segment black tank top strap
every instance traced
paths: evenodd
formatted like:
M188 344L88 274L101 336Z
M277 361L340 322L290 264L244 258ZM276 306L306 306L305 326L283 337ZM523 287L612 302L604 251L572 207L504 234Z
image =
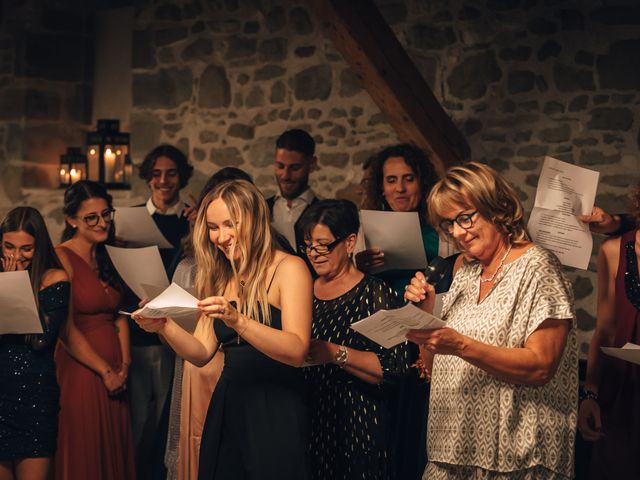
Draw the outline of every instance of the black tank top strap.
M275 267L273 274L269 282L267 289L267 293L269 293L270 289L276 274L278 269L280 265L286 258L285 256L285 258L281 259Z

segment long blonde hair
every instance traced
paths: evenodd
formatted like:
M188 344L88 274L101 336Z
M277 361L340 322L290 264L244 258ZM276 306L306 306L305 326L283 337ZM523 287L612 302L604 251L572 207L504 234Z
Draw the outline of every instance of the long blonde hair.
M228 284L234 279L240 286L240 272L247 279L239 293L239 311L250 319L260 320L269 326L271 320L268 300L267 283L267 272L275 257L275 246L270 227L270 216L267 204L263 196L252 183L244 180L234 180L221 183L204 197L198 211L193 234L193 245L197 269L195 285L199 298L210 296L222 296ZM231 261L210 241L207 223L207 211L210 204L217 199L221 199L227 207L236 233L231 249L231 259L235 256L236 249L241 250L238 265Z

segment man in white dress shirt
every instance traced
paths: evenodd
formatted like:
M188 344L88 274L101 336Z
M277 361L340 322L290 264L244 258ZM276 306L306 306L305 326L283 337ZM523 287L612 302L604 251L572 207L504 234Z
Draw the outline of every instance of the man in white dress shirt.
M138 478L166 478L163 461L167 431L169 406L175 356L172 350L161 342L158 335L145 332L131 320L130 325L132 363L129 372L129 384L132 426L136 456ZM174 248L160 249L160 255L169 279L172 275L170 269L174 259L179 252L182 238L189 233L188 215L195 206L195 200L191 200L192 205L188 206L180 199L180 192L187 184L193 172L193 167L183 152L171 145L164 144L154 148L145 158L140 167L139 176L149 185L150 197L144 205L161 232ZM132 303L137 304L138 299L134 299Z
M309 175L318 162L315 153L315 143L312 137L306 131L298 129L286 130L277 140L274 162L276 180L279 188L279 193L267 199L272 216L272 225L287 241L294 251L299 252L298 247L304 244L301 231L297 227L298 221L306 209L318 200L308 184Z

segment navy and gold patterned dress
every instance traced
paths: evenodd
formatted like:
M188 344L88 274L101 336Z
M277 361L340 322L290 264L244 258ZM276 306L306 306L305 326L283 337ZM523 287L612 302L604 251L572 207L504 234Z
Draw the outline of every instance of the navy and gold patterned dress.
M48 318L42 335L0 335L0 461L8 461L25 458L50 457L55 453L58 422L59 400L59 389L56 379L53 353L60 328L67 318L70 292L70 282L58 282L43 289L38 293L41 316Z
M381 309L391 309L400 307L402 302L392 289L375 277L365 276L357 285L343 295L331 300L314 299L312 337L362 351L371 351L377 355L383 370L383 382L379 385L374 385L361 380L333 364L305 368L305 375L309 397L309 409L311 416L311 433L310 450L312 478L321 479L377 480L394 478L394 455L390 439L392 434L394 385L397 379L406 373L408 366L408 352L406 343L392 349L385 349L349 328L351 324L372 314Z

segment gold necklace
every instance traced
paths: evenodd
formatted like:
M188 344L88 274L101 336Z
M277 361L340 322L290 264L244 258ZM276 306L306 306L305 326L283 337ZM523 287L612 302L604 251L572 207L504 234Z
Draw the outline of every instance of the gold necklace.
M240 289L239 302L241 298L242 298L245 285L245 281L243 280L239 280ZM240 335L237 331L237 345L241 344L240 343ZM238 301L238 307L239 305L240 301L239 303Z
M512 246L510 243L509 246L506 252L501 259L501 260L497 268L491 276L490 278L484 279L480 276L480 282L483 283L489 283L493 282L497 275L499 271L503 268L506 257L507 257L511 250ZM481 274L482 275L483 271Z

